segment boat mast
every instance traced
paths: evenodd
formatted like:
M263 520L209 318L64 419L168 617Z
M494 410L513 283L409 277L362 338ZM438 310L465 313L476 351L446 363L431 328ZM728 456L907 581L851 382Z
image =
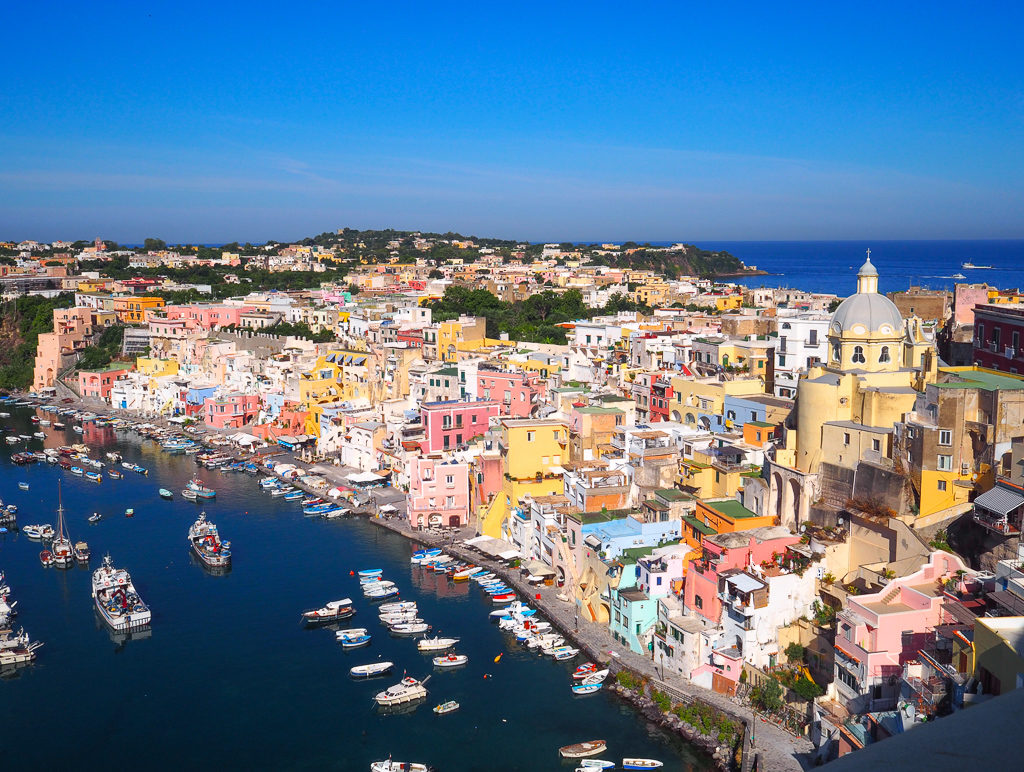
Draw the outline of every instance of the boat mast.
M66 541L68 540L65 533L64 511L62 505L62 498L61 481L58 479L58 508L57 512L58 520L58 539Z

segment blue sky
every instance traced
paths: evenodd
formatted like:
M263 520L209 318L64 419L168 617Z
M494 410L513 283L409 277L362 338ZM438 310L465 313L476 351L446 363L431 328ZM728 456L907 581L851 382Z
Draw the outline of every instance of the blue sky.
M296 238L343 226L438 230L539 240L1024 238L1024 64L1019 37L1024 17L1021 3L841 4L692 3L644 4L319 3L9 3L0 14L7 32L0 116L0 238L108 238L131 243L153 235L170 241L215 242Z

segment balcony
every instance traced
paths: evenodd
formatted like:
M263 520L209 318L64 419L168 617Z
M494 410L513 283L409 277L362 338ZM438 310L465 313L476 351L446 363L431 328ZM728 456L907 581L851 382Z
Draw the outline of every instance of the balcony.
M1006 346L1004 350L1004 356L1008 358L1013 358L1016 356L1017 352L1015 348L1010 346Z
M974 521L978 524L987 529L1002 536L1018 536L1020 533L1020 528L1010 523L1007 517L995 517L976 509L974 513Z

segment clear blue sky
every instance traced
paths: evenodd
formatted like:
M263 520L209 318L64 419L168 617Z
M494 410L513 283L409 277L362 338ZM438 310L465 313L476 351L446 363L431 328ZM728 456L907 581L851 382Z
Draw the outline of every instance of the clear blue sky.
M289 239L342 227L448 230L535 240L650 239L1024 238L1024 10L1017 3L579 3L227 3L199 3L8 3L0 14L6 31L0 118L0 238L109 238L130 243L152 235L172 242Z

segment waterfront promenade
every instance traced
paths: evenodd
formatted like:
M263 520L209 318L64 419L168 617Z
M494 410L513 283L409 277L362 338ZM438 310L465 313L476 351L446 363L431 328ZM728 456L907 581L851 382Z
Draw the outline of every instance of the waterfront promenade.
M753 713L749 707L716 692L696 686L687 680L670 674L663 680L652 660L625 649L611 637L608 628L578 617L575 604L557 598L560 591L557 587L535 586L525 581L518 569L513 569L467 548L460 542L475 535L469 528L456 532L415 531L405 519L373 517L370 522L428 546L441 547L450 554L488 569L501 576L555 625L562 635L576 644L592 661L606 665L614 671L626 667L647 677L666 692L681 699L696 698L746 722L748 727L746 752L758 756L759 769L774 772L796 772L805 768L814 747L808 739L796 737ZM753 749L749 746L750 728L755 723Z

